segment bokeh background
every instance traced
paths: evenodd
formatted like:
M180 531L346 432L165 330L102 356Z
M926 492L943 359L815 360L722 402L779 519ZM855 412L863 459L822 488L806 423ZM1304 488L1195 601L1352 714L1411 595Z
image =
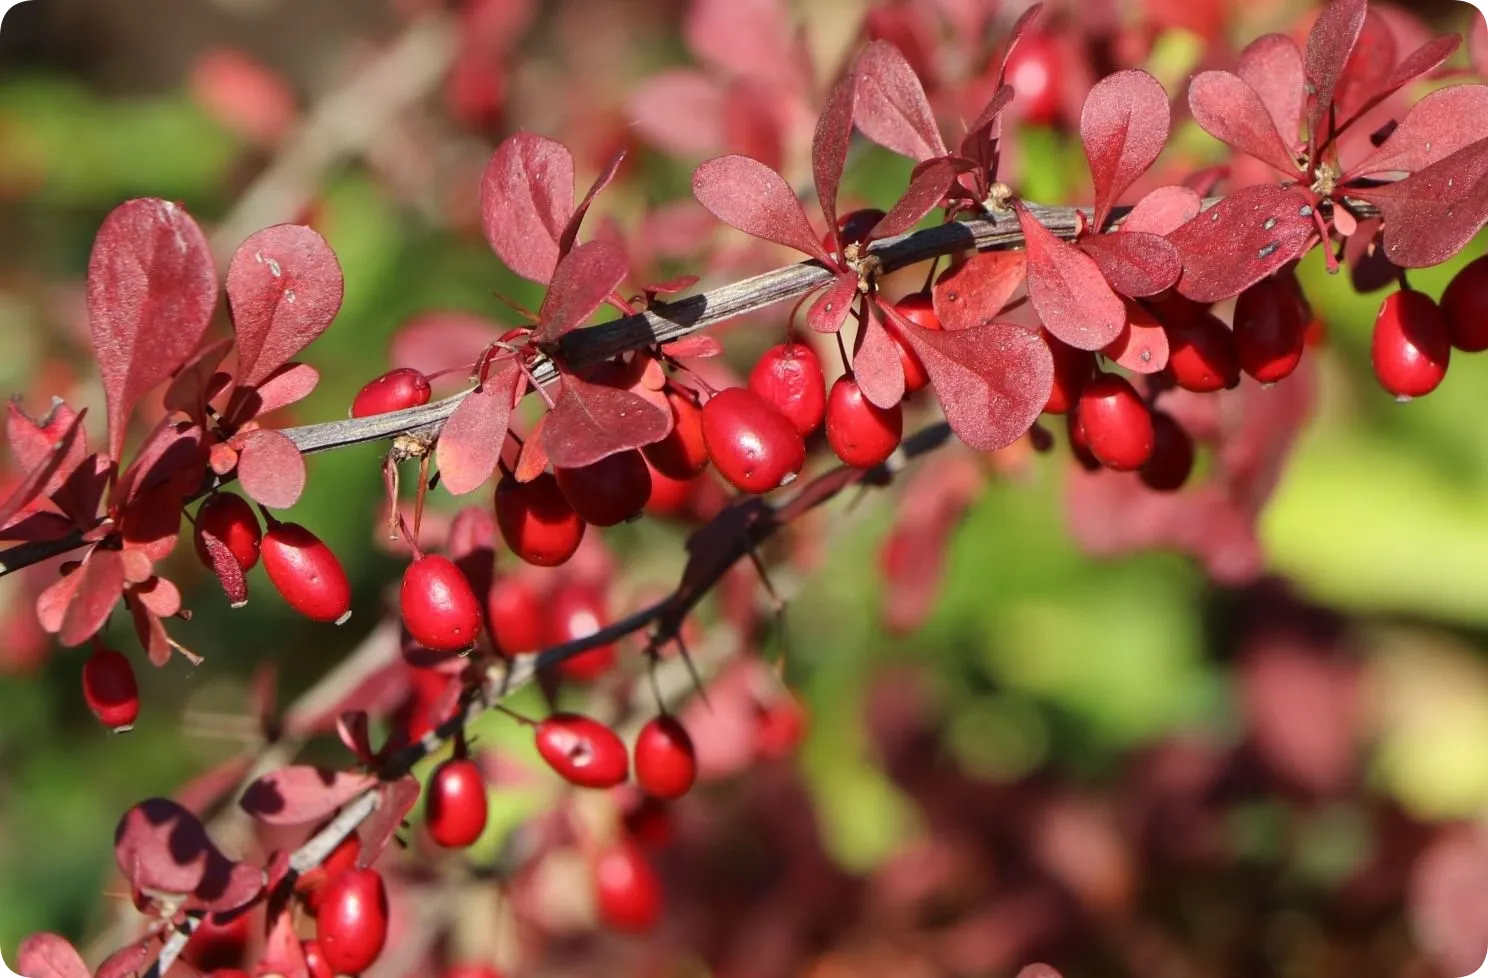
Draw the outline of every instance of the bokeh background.
M942 582L920 627L885 628L883 541L913 502L894 492L838 504L777 559L787 625L761 639L809 710L808 736L795 758L703 789L688 812L716 838L754 840L825 888L836 908L808 907L788 875L756 882L738 911L793 950L749 964L744 922L730 973L1005 974L1040 956L1076 975L1431 975L1476 967L1488 934L1488 359L1458 356L1442 389L1417 403L1394 404L1371 379L1367 338L1382 292L1360 297L1313 254L1300 273L1327 337L1308 357L1315 408L1260 525L1268 575L1256 583L1218 585L1179 554L1089 558L1067 529L1067 459L1014 452L976 467L978 490L945 549ZM480 238L477 176L496 138L520 126L558 137L574 148L584 182L617 147L631 152L624 178L597 209L634 230L645 210L687 200L687 174L714 137L648 125L632 100L655 71L700 61L683 34L686 0L558 0L533 4L528 22L465 21L430 0L35 0L11 11L0 34L0 385L40 412L54 393L76 406L99 405L80 291L93 230L120 199L148 194L182 201L224 248L267 223L308 218L332 242L347 275L339 321L308 353L324 380L283 424L343 417L353 392L385 368L393 334L417 312L454 309L509 320L494 291L534 307L540 295L505 271ZM80 651L52 649L29 612L37 585L23 574L0 580L0 953L36 929L58 930L88 947L117 917L110 837L119 812L142 797L168 793L253 743L249 682L269 664L286 703L344 656L375 623L401 562L379 543L380 450L364 446L311 459L309 491L290 515L332 543L355 582L357 616L338 631L300 621L254 572L255 601L233 613L187 552L174 561L195 620L174 630L206 663L140 669L145 711L128 737L103 734L79 697ZM1176 93L1192 68L1267 30L1294 28L1307 3L1074 3L1054 11L1064 25L1081 20L1111 64L1146 64ZM1068 120L1020 128L1016 164L1028 197L1078 200L1087 176ZM686 526L651 520L606 534L632 591L676 579ZM794 7L820 73L860 36L869 0L833 0ZM849 166L847 194L884 206L908 173L904 163L864 147ZM780 336L785 310L725 332L735 366ZM502 790L486 854L547 795ZM1472 8L1447 1L1397 7L1441 29L1466 30ZM722 892L674 852L668 876L694 901ZM1222 155L1183 123L1174 141L1186 166ZM523 735L494 720L479 731L487 745L520 754ZM1434 296L1482 243L1448 266L1411 277ZM393 52L404 58L381 88L355 85ZM988 2L990 46L1017 8ZM800 145L785 144L781 162L803 187ZM334 130L331 148L301 139L304 125ZM661 254L659 268L695 269ZM125 627L112 640L135 654Z

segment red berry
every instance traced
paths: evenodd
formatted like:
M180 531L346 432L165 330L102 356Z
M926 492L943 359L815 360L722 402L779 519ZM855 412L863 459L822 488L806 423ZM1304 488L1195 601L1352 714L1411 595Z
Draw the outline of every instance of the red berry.
M302 947L306 962L309 978L335 978L335 971L326 960L324 952L319 942L312 939L303 942Z
M426 822L430 837L439 845L446 848L463 848L472 845L481 835L487 823L488 801L484 780L476 763L468 758L456 757L442 762L431 774L426 792Z
M342 839L319 866L300 876L296 884L296 891L301 894L307 909L312 916L318 914L325 883L346 871L354 868L361 853L361 843L357 834L353 833ZM329 819L316 828L312 835L318 834L329 824Z
M1402 399L1422 396L1435 390L1447 374L1451 349L1451 333L1439 306L1423 293L1403 289L1388 296L1382 305L1374 326L1371 353L1376 378L1386 391Z
M805 464L805 446L801 436L791 421L770 403L749 388L729 388L714 395L703 408L704 433L710 457L720 474L738 489L748 493L764 493L793 481Z
M244 574L259 562L262 533L256 513L248 502L236 494L223 492L212 495L201 506L196 515L194 538L196 551L203 564L210 568L213 562L202 535L209 534L225 544Z
M1030 122L1040 125L1051 125L1058 121L1062 110L1063 96L1061 81L1060 53L1054 40L1045 34L1028 33L1021 38L1005 63L1005 81L1015 92L1014 109Z
M387 937L388 925L388 904L386 890L381 876L375 869L350 869L326 883L316 924L316 936L325 962L337 975L355 975L369 968L381 954Z
M131 729L139 714L139 696L135 675L129 660L119 651L100 647L86 662L83 669L83 694L88 707L102 723L118 733Z
M568 713L557 713L534 725L535 741L538 752L556 773L574 785L591 788L610 788L625 782L629 772L629 760L624 743L610 728L589 717Z
M549 613L551 625L546 644L552 646L590 637L609 623L603 597L593 588L580 584L569 584L560 588L551 600ZM591 682L608 672L616 663L616 650L614 644L604 644L563 660L556 668L559 675L573 682Z
M944 328L934 308L932 293L921 291L906 295L893 305L894 310L913 324L925 329L940 331Z
M497 486L495 501L496 518L505 542L518 557L530 564L548 567L562 565L575 553L583 538L586 525L574 510L560 488L556 477L548 473L542 473L530 482L520 483L512 475L503 475Z
M248 973L239 969L233 968L223 968L214 970L208 973L208 978L250 978ZM309 978L319 978L313 972Z
M861 244L872 230L887 214L878 208L865 208L848 212L838 219L839 236L844 248L850 244ZM830 252L834 250L833 236L829 233L823 236L823 247Z
M626 809L623 818L625 833L639 844L649 848L663 848L671 842L675 832L670 810L665 802L653 796L641 794L636 802Z
M898 404L890 409L879 408L867 399L857 381L849 375L844 375L835 382L830 393L826 423L827 438L838 458L848 465L859 468L869 468L887 459L899 445L903 429L902 409Z
M671 715L661 715L648 722L639 733L635 747L635 772L638 783L649 794L657 798L672 799L682 796L692 787L697 775L697 762L691 738L684 726Z
M398 368L376 378L365 385L354 398L351 413L352 417L359 418L401 410L426 404L430 400L432 388L425 374L411 368Z
M687 480L702 472L709 462L702 432L702 409L691 394L668 387L666 394L673 416L673 428L666 438L642 448L642 453L652 468L675 480Z
M1488 255L1477 259L1465 267L1456 275L1443 293L1441 307L1451 333L1453 345L1465 352L1480 352L1488 349Z
M749 378L749 388L787 417L803 439L821 425L825 413L826 395L825 381L819 358L811 347L801 343L792 342L771 347L760 358L751 371Z
M1195 458L1195 448L1192 438L1172 416L1163 411L1154 411L1152 415L1154 441L1151 459L1140 469L1139 476L1148 487L1160 492L1174 492L1181 488L1187 481L1192 471Z
M653 929L660 916L662 894L659 880L640 848L627 842L606 850L597 856L594 867L597 903L600 919L612 929L630 933L644 933Z
M652 487L650 496L644 509L647 514L659 517L680 517L687 514L694 490L694 483L699 477L695 476L684 480L674 479L654 467L648 459Z
M249 913L242 912L225 921L221 920L218 914L208 913L193 931L180 956L198 969L205 971L222 968L229 968L241 962L251 929Z
M1238 386L1241 370L1235 335L1220 319L1201 307L1169 310L1167 305L1159 312L1169 341L1170 351L1167 373L1180 388L1197 393L1212 393Z
M907 394L924 389L929 383L929 375L922 361L900 326L891 318L886 317L884 321L886 328L899 347L900 360L905 376ZM934 309L932 296L925 292L917 292L904 297L894 304L895 311L915 325L932 330L942 330L942 325Z
M1077 410L1072 410L1065 415L1067 434L1072 455L1077 462L1088 472L1096 472L1104 468L1101 462L1091 452L1083 430L1079 423Z
M755 714L754 749L757 756L767 760L779 760L793 754L804 738L807 722L807 715L804 705L793 696L783 695L773 702L760 705Z
M638 450L627 450L610 455L590 465L574 469L556 469L556 481L574 511L587 523L602 527L617 525L639 514L643 509L651 493L650 471Z
M1153 454L1154 434L1151 413L1132 385L1123 377L1113 374L1101 374L1087 383L1078 401L1076 411L1078 425L1091 454L1107 468L1117 471L1134 471L1146 464Z
M440 555L427 555L414 560L404 572L400 593L400 608L405 627L416 642L428 649L444 652L458 652L471 646L478 636L482 620L480 603L465 576L452 561Z
M261 552L265 570L271 582L292 608L315 621L341 623L350 617L351 592L349 582L339 561L329 547L304 527L293 523L277 523L263 537Z
M535 651L543 647L544 633L544 613L538 596L530 584L520 577L508 575L497 579L493 584L488 596L487 605L488 621L498 652L509 657Z
M1093 353L1069 346L1045 330L1041 330L1041 335L1052 353L1054 366L1053 387L1043 412L1051 414L1066 414L1073 408L1084 385L1096 372L1096 361Z
M1295 293L1277 279L1267 279L1254 285L1241 294L1235 308L1233 334L1241 367L1248 374L1262 383L1275 383L1290 375L1299 364L1305 348L1305 321Z

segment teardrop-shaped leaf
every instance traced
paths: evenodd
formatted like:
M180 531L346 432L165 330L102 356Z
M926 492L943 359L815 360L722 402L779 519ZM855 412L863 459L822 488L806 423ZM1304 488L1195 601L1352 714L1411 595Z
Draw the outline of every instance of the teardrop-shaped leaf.
M890 237L910 230L939 205L957 178L957 167L948 159L938 159L917 166L908 187L885 216L881 218L868 235L868 240Z
M796 38L789 7L780 0L693 0L683 23L683 34L689 47L699 60L726 75L749 78L794 92L805 91L810 84L808 68L801 45Z
M65 429L58 434L50 447L0 505L0 527L8 526L14 518L45 493L67 466L77 469L80 460L74 461L81 447L81 424L87 412L86 408L71 417Z
M510 423L514 390L523 376L515 363L506 363L490 375L485 383L464 398L441 429L434 453L442 484L452 494L461 495L475 490L488 480L497 467Z
M483 174L481 188L481 210L484 233L493 250L510 269L522 277L541 283L549 282L561 256L560 242L574 210L574 159L566 147L551 139L528 132L518 132L505 139L496 149Z
M338 771L306 765L293 765L270 773L259 778L246 788L239 801L240 809L256 819L269 825L297 825L317 821L329 815L376 783L375 775Z
M1435 38L1414 51L1396 66L1379 86L1376 92L1354 111L1342 127L1348 126L1400 89L1420 77L1436 69L1450 57L1461 44L1460 36L1453 34Z
M1438 162L1479 139L1488 131L1488 85L1461 85L1435 91L1416 104L1379 148L1350 169L1348 178L1394 172L1413 173Z
M1011 86L1001 85L970 127L960 143L959 152L962 157L971 161L981 168L992 169L993 156L1002 112L1013 100L1015 93Z
M598 240L588 242L576 248L561 260L553 274L551 284L539 312L539 324L532 335L535 343L553 343L588 320L623 281L628 271L624 255L617 246L607 241Z
M841 80L832 88L820 115L813 135L812 152L813 175L818 198L836 253L841 254L841 244L836 205L840 181L844 169L853 126L854 110L854 81L849 77Z
M597 195L605 189L613 180L625 158L626 153L622 150L612 158L603 171L597 176L579 205L575 208L560 237L559 244L560 259L571 251L584 218Z
M1171 122L1169 98L1161 83L1145 71L1134 69L1117 72L1103 79L1092 88L1082 110L1081 133L1095 188L1094 227L1098 230L1103 226L1112 206L1156 160L1165 146Z
M905 378L899 346L880 320L873 305L869 304L863 327L863 339L853 359L853 372L864 395L873 405L886 410L896 407L903 399L905 391Z
M1306 77L1301 50L1292 38L1283 34L1269 34L1258 38L1246 47L1241 54L1237 73L1256 93L1265 106L1277 133L1289 151L1299 148L1302 117L1306 100Z
M1333 93L1334 113L1340 133L1344 124L1382 89L1398 60L1398 55L1395 32L1378 10L1370 9L1366 13L1362 27Z
M88 271L87 302L94 351L103 383L108 417L108 455L119 458L130 411L146 393L169 378L193 356L207 329L217 300L218 285L209 247L198 225L183 208L166 200L134 199L118 206L106 217L95 238Z
M947 151L921 82L899 49L886 40L872 41L860 54L852 67L857 89L856 122L864 135L885 148L920 162L947 155Z
M1127 302L1128 318L1121 335L1103 351L1105 355L1123 367L1138 374L1151 374L1159 372L1167 366L1170 354L1170 345L1164 328L1143 306L1134 302Z
M53 933L41 933L32 935L21 942L17 958L19 973L27 978L91 978L91 974L80 954L65 938Z
M178 803L165 798L152 798L133 806L121 819L115 832L115 852L117 867L137 890L172 898L191 897L185 906L207 908L223 912L243 906L263 892L264 873L245 864L234 863L220 852L199 819Z
M641 396L628 390L589 382L571 374L563 376L561 395L545 419L542 435L543 443L549 459L556 468L580 468L622 451L639 448L664 438L670 430L671 420L665 412Z
M93 978L138 978L145 973L152 952L148 943L140 943L127 946L113 953L101 963Z
M1075 247L1059 239L1041 225L1020 202L1016 210L1026 241L1029 297L1040 318L1052 334L1072 346L1087 350L1099 350L1110 344L1118 336L1125 321L1125 312L1120 298L1113 292L1093 259Z
M164 405L167 410L183 412L196 424L205 427L206 421L205 408L212 400L225 389L231 379L229 375L218 370L235 342L229 337L203 347L176 375L164 394Z
M1185 267L1177 291L1195 301L1210 303L1233 297L1303 254L1315 236L1312 207L1300 193L1274 185L1259 185L1241 189L1167 236L1178 249Z
M247 604L248 597L248 588L245 576L233 552L228 546L226 542L204 529L198 528L197 537L207 554L210 566L231 606L236 609Z
M1087 236L1078 246L1095 261L1105 279L1117 292L1130 297L1153 296L1170 288L1177 283L1182 272L1182 260L1176 247L1159 235L1136 231Z
M1202 209L1202 200L1197 192L1185 186L1168 186L1155 189L1140 200L1127 215L1120 228L1122 232L1139 232L1166 236L1198 215Z
M858 294L858 277L850 272L843 272L832 283L809 307L806 318L808 326L816 332L835 333L840 330Z
M361 852L356 862L359 867L366 868L378 859L398 830L420 796L419 782L410 774L394 781L386 782L378 786L379 801L375 810L360 827L358 832L361 843Z
M548 416L544 415L536 422L519 451L513 475L519 483L531 482L545 471L549 463L548 457L543 444L542 433Z
M293 441L281 432L270 429L257 429L242 436L235 445L239 452L238 478L246 495L268 508L283 509L293 506L303 492L306 480L306 471L303 457Z
M933 331L900 320L898 324L924 364L949 425L959 438L975 451L994 451L1008 446L1028 432L1046 404L1053 384L1053 356L1036 333L1015 324L995 322L956 331Z
M1377 205L1383 214L1385 251L1390 260L1405 269L1438 265L1459 252L1488 221L1488 138L1481 139L1399 182L1350 192Z
M933 306L944 330L961 330L989 322L1001 312L1026 279L1027 274L1025 257L1023 251L991 251L976 253L963 263L952 267L940 275L933 290Z
M710 75L697 69L679 68L654 73L640 84L628 101L628 114L635 129L646 141L673 156L698 158L716 154L727 148L724 130L726 119L726 92L722 85Z
M1325 124L1332 106L1336 89L1362 32L1367 12L1367 0L1334 0L1322 10L1310 33L1305 54L1306 75L1312 84L1314 96L1309 113L1309 148L1314 155L1327 137Z
M1277 131L1270 112L1255 89L1237 75L1222 71L1207 71L1194 78L1190 86L1189 102L1195 119L1207 132L1234 148L1249 154L1290 175L1298 172L1292 154Z
M243 387L258 385L312 342L331 324L341 305L344 289L342 270L332 249L320 234L307 226L284 224L259 231L245 240L232 257L226 276L226 288L238 350L237 383Z
M814 234L801 204L787 182L777 173L752 158L739 155L729 155L705 162L694 171L692 182L694 195L701 204L723 222L751 236L786 246L806 254L831 267L834 263Z
M56 633L64 646L75 647L96 634L107 622L109 616L121 597L125 583L124 563L118 551L94 548L85 559L81 567L52 585L38 599L38 617L47 632Z

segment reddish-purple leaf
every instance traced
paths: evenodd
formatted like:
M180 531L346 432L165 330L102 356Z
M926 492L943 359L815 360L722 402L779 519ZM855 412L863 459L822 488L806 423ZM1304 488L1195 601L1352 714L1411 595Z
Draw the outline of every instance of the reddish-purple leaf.
M813 135L812 152L813 175L819 203L826 221L836 251L840 253L841 245L836 206L839 186L844 168L852 131L855 107L853 80L849 77L841 80L832 88L820 115Z
M1305 70L1315 92L1308 119L1310 151L1315 154L1326 138L1325 127L1337 87L1362 32L1367 14L1367 0L1333 0L1321 12L1310 33L1305 54Z
M1488 76L1488 17L1470 17L1471 25L1469 29L1468 40L1470 56L1474 68L1479 76Z
M740 78L729 85L726 91L723 118L724 142L721 149L749 156L778 171L784 163L787 139L794 139L795 105L782 103L779 85L754 79Z
M108 418L108 455L119 458L130 411L145 394L174 374L194 354L208 327L217 300L218 284L208 244L194 220L178 205L158 199L134 199L118 206L108 215L97 233L89 263L87 299L93 346L105 390Z
M1166 186L1154 190L1141 199L1127 215L1120 228L1122 232L1141 232L1166 236L1198 215L1202 209L1202 200L1197 192L1185 186Z
M561 143L532 133L518 132L504 140L496 149L483 175L481 187L481 209L484 232L493 250L512 271L532 281L548 283L561 256L560 240L574 211L574 159Z
M93 978L139 978L145 971L152 952L148 943L140 943L127 946L116 951L103 961L95 973Z
M78 469L81 458L74 462L74 458L81 450L81 423L87 412L86 408L71 417L65 429L58 434L46 454L36 458L32 446L24 451L36 461L29 467L27 474L0 506L0 527L8 526L14 518L49 490L55 492L54 482L65 477L67 468ZM14 447L17 443L17 437L12 435L11 442ZM23 452L16 450L17 461Z
M1142 306L1129 301L1126 305L1128 314L1127 321L1120 336L1103 351L1105 355L1127 369L1140 374L1154 374L1165 368L1169 359L1170 350L1168 338L1162 325Z
M897 521L878 554L885 585L883 597L885 623L893 635L903 635L923 625L941 592L947 553L966 510L978 496L985 481L979 463L966 453L941 453L930 459L910 480L904 492L903 504L897 507Z
M95 548L88 555L80 568L53 584L38 597L38 618L46 631L58 634L60 640L65 646L74 647L96 634L106 623L110 614L122 595L125 579L124 563L118 551Z
M318 385L320 375L315 368L306 363L292 362L283 365L248 393L240 388L239 393L245 393L247 407L252 407L252 417L258 417L298 402L311 394ZM240 420L249 420L245 416ZM236 414L230 409L229 414Z
M229 600L232 608L238 608L246 605L248 598L248 588L245 576L234 554L224 541L204 530L199 530L198 534L208 555L212 570Z
M1344 70L1334 90L1333 97L1340 132L1346 120L1362 109L1382 89L1397 61L1397 46L1394 32L1384 18L1375 10L1369 10Z
M179 493L184 494L196 488L200 474L202 430L190 422L167 417L161 420L139 448L134 459L115 484L109 498L110 506L116 506L148 488L165 483L171 483Z
M723 353L723 347L716 337L699 334L695 334L662 346L663 353L675 359L700 359L717 357Z
M238 478L246 495L268 508L283 509L294 505L303 491L307 479L303 457L293 441L280 432L270 429L259 429L247 433L234 441L239 453Z
M562 381L562 391L553 408L546 417L541 438L549 459L556 468L581 468L618 452L642 447L666 437L671 427L671 416L633 391L590 382L571 374L564 374Z
M933 291L934 308L944 330L960 330L988 322L999 314L1026 279L1026 263L1023 251L990 251L976 253L963 263L953 266L939 276Z
M683 32L688 46L701 61L721 70L726 75L750 78L788 91L805 92L810 84L808 68L785 5L777 0L694 0L683 24Z
M1125 320L1124 308L1120 298L1113 292L1093 259L1075 247L1059 239L1041 225L1028 209L1019 203L1016 211L1025 237L1028 269L1028 291L1030 299L1045 327L1058 338L1079 349L1098 350L1108 345L1119 335Z
M401 826L404 819L419 798L420 790L418 781L411 776L405 776L397 780L382 784L377 789L380 796L378 806L359 828L361 851L357 861L359 867L366 868L376 861Z
M816 332L835 333L840 330L858 294L858 277L851 272L845 272L835 278L833 282L809 307L806 318L808 326Z
M813 231L798 198L783 177L754 159L738 155L729 155L705 162L694 171L692 182L694 195L703 206L723 222L749 235L789 247L806 254L830 267L834 264Z
M125 547L125 555L140 554L152 561L163 560L174 550L180 529L184 493L175 485L169 482L153 484L133 495L123 509L119 518L119 532Z
M229 375L217 370L232 348L234 341L229 338L217 341L200 350L175 376L164 395L164 405L167 410L182 412L199 425L205 425L205 410L207 405L226 388L231 379Z
M642 291L650 296L678 294L691 288L700 280L699 276L690 274L675 277L659 283L653 283L645 285Z
M122 818L115 833L115 856L120 871L139 890L169 898L191 897L185 906L224 912L242 907L263 892L264 872L246 864L233 863L218 850L198 818L178 803L165 798L153 798L135 805Z
M1155 295L1172 287L1182 274L1182 260L1175 246L1159 235L1138 231L1087 236L1078 246L1095 261L1105 279L1117 292L1130 297L1143 297Z
M1243 188L1170 234L1168 240L1178 248L1185 268L1177 289L1185 296L1200 302L1214 302L1233 297L1301 255L1314 237L1313 208L1301 194L1272 184Z
M321 335L338 313L345 292L342 271L333 251L321 235L305 225L282 224L259 231L243 242L232 258L226 275L226 288L238 350L237 384L255 387Z
M297 825L317 821L332 813L376 783L376 776L369 774L337 771L305 765L294 765L278 770L259 778L246 788L239 802L242 810L262 822L273 825Z
M948 155L947 151L919 78L899 50L888 41L878 40L870 43L855 60L852 72L856 79L857 103L854 115L859 128L869 139L890 150L920 162Z
M959 155L972 163L979 169L995 173L996 148L1000 129L1001 112L1014 100L1015 92L1010 86L1002 85L994 94L962 139L959 145Z
M1189 101L1195 120L1209 133L1229 145L1261 160L1290 176L1299 173L1291 152L1278 132L1270 111L1255 89L1239 76L1223 71L1207 71L1194 78L1190 85Z
M163 666L171 660L172 648L168 636L160 619L151 613L142 604L126 594L125 603L131 617L137 637L144 648L151 663L158 668Z
M623 149L613 157L602 172L597 176L584 197L572 214L559 240L560 258L571 251L584 217L595 199L613 180L625 158Z
M675 69L656 73L643 82L629 101L629 114L637 131L644 137L671 155L694 158L720 153L725 147L726 93L712 77L693 69Z
M997 80L999 90L1003 87L1006 81L1007 65L1023 36L1041 14L1043 6L1042 1L1031 5L1022 12L1008 33Z
M1343 125L1348 125L1375 107L1404 86L1437 68L1453 54L1461 44L1460 36L1453 34L1435 38L1414 51L1396 66L1378 87L1376 92L1357 108Z
M1168 96L1161 83L1145 71L1134 69L1118 72L1103 79L1092 88L1085 102L1081 118L1081 133L1095 188L1094 227L1098 230L1103 226L1112 206L1156 160L1164 148L1171 124L1171 110Z
M533 342L554 343L568 332L580 326L592 316L623 281L628 271L623 251L610 242L596 239L573 250L562 259L553 273L551 284L539 313L540 322L533 334Z
M370 737L370 720L366 710L348 710L337 717L335 725L338 736L342 742L357 758L360 763L369 764L374 761L375 756Z
M1488 85L1462 85L1442 89L1430 94L1415 105L1381 146L1349 171L1348 178L1394 172L1413 173L1436 163L1481 138L1488 129Z
M487 481L495 470L505 443L512 410L513 395L522 375L515 363L506 363L491 375L486 383L468 395L457 407L440 432L435 455L444 487L454 495L461 495L475 490Z
M31 936L22 941L18 950L17 965L20 974L28 978L91 978L91 974L80 954L65 938L53 933L40 933Z
M1384 218L1384 240L1386 255L1396 264L1406 269L1438 265L1459 252L1488 220L1488 139L1481 139L1395 184L1350 191L1378 205Z
M959 175L956 166L948 159L938 159L917 167L908 187L891 209L874 227L869 234L869 241L890 237L910 230L939 205Z
M531 482L546 470L549 460L541 437L548 415L540 417L529 433L519 452L513 474L519 483Z
M73 426L77 413L59 399L54 398L50 408L45 416L38 420L29 416L24 409L21 399L18 394L8 401L5 428L15 470L26 472L34 471L48 461L54 447ZM54 489L72 469L82 462L86 452L85 446L77 441L59 471L53 478L48 490Z
M114 464L98 454L93 454L77 467L59 489L52 494L52 500L74 523L77 529L85 531L93 525L102 499L115 470Z
M873 304L868 304L863 339L853 359L853 372L864 395L871 403L883 409L892 409L902 401L905 391L905 378L899 345L881 322Z
M1053 380L1053 356L1036 333L1015 324L995 322L956 331L930 331L901 320L898 324L924 364L949 425L962 441L976 451L995 451L1013 443L1030 429L1047 403Z
M1302 53L1293 39L1285 34L1269 34L1256 39L1242 51L1237 72L1240 78L1254 90L1266 108L1276 131L1289 153L1300 145L1300 132L1306 100L1306 78Z

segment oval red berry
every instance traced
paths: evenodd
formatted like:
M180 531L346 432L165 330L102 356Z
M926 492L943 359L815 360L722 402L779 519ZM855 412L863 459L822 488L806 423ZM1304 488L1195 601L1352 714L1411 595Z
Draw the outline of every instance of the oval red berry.
M902 440L903 422L902 408L897 404L889 409L879 408L868 400L855 379L845 375L834 383L829 399L826 422L827 439L838 458L846 464L858 468L869 468L882 462L892 454Z
M704 433L710 456L719 473L739 490L749 493L765 493L794 480L805 463L805 446L800 434L788 418L756 393L746 388L730 388L715 394L704 407Z
M557 713L535 725L534 732L537 750L554 771L570 783L587 788L608 788L623 783L629 775L629 760L624 743L610 728L589 717L568 713Z
M498 526L509 548L525 562L539 566L551 567L563 564L573 555L582 541L586 525L572 507L552 474L542 473L530 482L520 483L510 475L503 476L496 489L495 508Z
M100 722L117 732L129 730L137 720L140 702L135 674L128 659L116 649L99 648L85 663L83 671L83 693L87 705Z
M785 343L766 350L752 369L749 378L749 388L787 417L800 435L804 438L822 424L826 408L826 386L820 360L811 348L801 343Z
M326 884L316 922L316 938L325 961L337 975L356 975L370 967L380 956L387 938L389 908L384 881L377 871L369 868L345 871Z
M292 608L315 621L341 623L350 617L351 594L349 581L339 561L329 547L304 527L293 523L280 523L271 527L262 540L261 553L265 570L271 582Z
M482 621L480 604L466 577L452 561L440 555L428 555L415 560L405 571L400 592L400 608L405 626L415 641L426 648L444 652L458 652L471 646L477 638Z
M585 523L602 527L618 525L641 513L651 494L650 471L641 452L632 449L610 455L590 465L574 469L557 469L555 476L559 487L573 509Z
M204 566L212 568L212 560L202 535L208 534L220 541L227 547L244 574L259 562L262 533L257 515L250 504L237 494L222 492L213 495L203 502L196 515L194 538L195 550Z
M432 388L426 376L413 368L398 368L372 380L361 389L354 399L350 416L358 418L393 412L426 404L430 400Z
M697 774L697 760L691 737L681 723L669 714L651 719L640 731L635 746L635 770L637 782L649 795L664 799L674 799L687 793L694 784Z
M431 839L444 848L464 848L473 844L485 830L488 813L488 801L485 783L477 764L468 758L451 758L438 766L431 775L426 792L426 823Z

